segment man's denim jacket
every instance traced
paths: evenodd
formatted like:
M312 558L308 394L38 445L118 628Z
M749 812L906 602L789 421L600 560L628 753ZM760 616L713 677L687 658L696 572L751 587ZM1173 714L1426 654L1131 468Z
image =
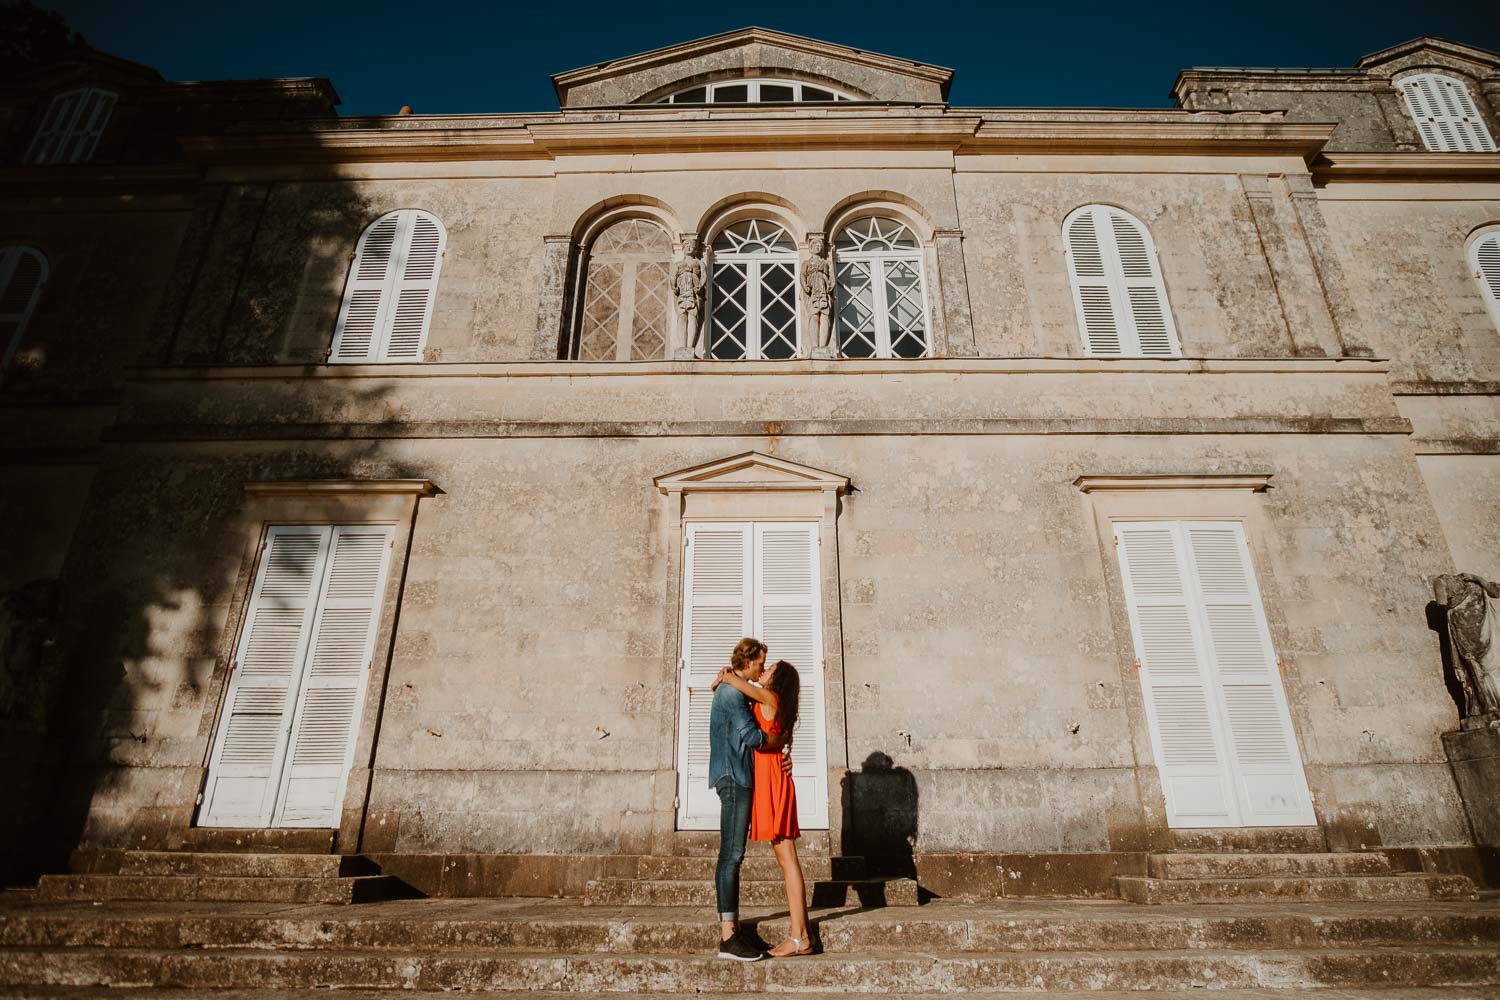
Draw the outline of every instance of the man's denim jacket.
M710 757L708 783L710 787L716 787L721 778L727 776L743 787L754 787L752 752L765 743L766 737L755 720L747 698L728 683L722 684L715 690L710 715Z

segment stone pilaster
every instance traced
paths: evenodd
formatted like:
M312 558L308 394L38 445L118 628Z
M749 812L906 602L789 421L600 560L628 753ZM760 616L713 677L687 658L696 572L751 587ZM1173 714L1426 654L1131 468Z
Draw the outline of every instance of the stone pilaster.
M210 251L197 266L190 293L178 325L179 331L174 345L173 360L180 363L212 363L222 360L223 341L240 289L241 280L248 265L270 191L269 184L232 185L225 194L214 221L209 223L210 233L207 244Z
M962 248L962 231L954 228L934 231L934 245L938 275L937 288L941 309L933 318L934 326L933 355L941 357L976 357L978 353L972 319L965 261Z
M1374 353L1362 334L1359 317L1343 271L1340 254L1324 217L1309 174L1287 175L1285 182L1300 233L1307 247L1323 298L1332 320L1335 335L1343 356L1372 357Z
M1292 203L1286 177L1245 174L1240 178L1280 308L1292 355L1300 357L1337 357L1344 353L1310 247L1305 239Z
M568 272L572 256L570 235L545 235L539 295L536 332L531 357L536 360L556 360L565 356L571 298ZM575 295L579 291L574 281L572 290Z

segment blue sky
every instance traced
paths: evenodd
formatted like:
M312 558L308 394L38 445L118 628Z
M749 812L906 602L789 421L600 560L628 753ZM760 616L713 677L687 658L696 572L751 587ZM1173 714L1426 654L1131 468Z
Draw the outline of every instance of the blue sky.
M1426 33L1500 51L1500 0L1410 3L1266 2L1148 4L1077 2L1043 4L885 2L643 4L581 0L565 4L357 3L269 0L253 3L105 0L38 1L60 12L99 49L153 66L171 80L320 75L332 79L342 99L341 114L391 114L408 103L420 114L555 111L550 74L752 24L955 68L952 104L985 106L1164 107L1177 70L1191 65L1350 66L1362 55Z

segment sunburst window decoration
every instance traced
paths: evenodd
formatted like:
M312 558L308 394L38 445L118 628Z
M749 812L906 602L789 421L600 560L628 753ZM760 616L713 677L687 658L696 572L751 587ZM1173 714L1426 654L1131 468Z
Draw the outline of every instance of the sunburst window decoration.
M713 241L709 318L708 357L721 360L786 360L800 354L799 315L797 299L799 256L796 243L783 225L767 219L754 218L728 225Z
M850 358L922 358L931 352L921 245L906 224L888 217L873 216L852 221L839 232L834 244L836 284L835 330L841 355Z

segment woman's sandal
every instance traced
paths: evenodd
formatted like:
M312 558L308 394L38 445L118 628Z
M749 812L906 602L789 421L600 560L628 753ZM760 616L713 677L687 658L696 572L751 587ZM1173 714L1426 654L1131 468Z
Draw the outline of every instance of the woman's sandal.
M790 936L769 953L772 957L779 958L813 955L813 950L810 935L806 938ZM795 950L787 952L781 952L777 950L789 942L793 944Z

